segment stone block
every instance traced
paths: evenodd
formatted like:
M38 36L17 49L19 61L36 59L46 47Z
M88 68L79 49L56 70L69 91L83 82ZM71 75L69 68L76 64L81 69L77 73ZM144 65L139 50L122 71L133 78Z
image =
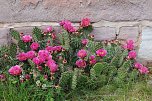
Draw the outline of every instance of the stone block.
M78 22L79 21L83 18L85 17L89 17L93 22L97 22L101 20L114 21L124 21L145 20L152 20L152 5L151 7L152 1L150 0L0 0L0 22L15 22L40 21L59 21L65 19Z
M0 46L8 44L9 38L9 28L0 28Z
M139 32L138 27L121 27L118 35L117 39L124 40L134 40L136 42L138 38L139 34Z
M140 46L138 54L138 60L139 60L145 64L149 64L150 66L150 63L152 67L152 50L151 52L152 48L152 39L151 41L152 37L152 27L146 27L144 28L143 29L142 36L142 40Z
M101 27L99 28L94 28L93 34L94 32L95 36L95 40L99 40L97 41L104 40L112 40L116 38L116 29L113 27Z

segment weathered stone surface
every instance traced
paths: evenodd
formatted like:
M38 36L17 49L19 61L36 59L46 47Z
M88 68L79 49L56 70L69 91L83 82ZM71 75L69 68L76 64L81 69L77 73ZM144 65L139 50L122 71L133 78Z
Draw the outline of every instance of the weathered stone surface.
M101 27L99 28L95 28L93 32L95 35L95 40L112 40L116 38L116 29L113 27Z
M0 0L0 22L16 22L35 21L59 21L64 19L68 19L74 21L80 21L83 17L87 17L91 18L92 21L95 22L102 20L116 21L120 21L125 20L125 21L132 20L152 20L152 0Z
M121 27L119 33L118 37L116 38L123 40L134 40L136 43L139 33L138 27Z
M152 39L151 41L152 37L152 27L147 27L143 29L142 36L142 41L139 49L138 56L138 60L144 63L145 64L146 64L150 65L150 63L152 67L152 50L151 52L152 48Z
M7 45L8 44L8 40L4 39L0 39L0 46Z
M8 33L9 35L9 29L7 28L0 28L0 46L8 44L9 38Z
M15 28L13 29L19 32L19 33L30 34L32 33L32 29L35 27L17 27L19 28Z

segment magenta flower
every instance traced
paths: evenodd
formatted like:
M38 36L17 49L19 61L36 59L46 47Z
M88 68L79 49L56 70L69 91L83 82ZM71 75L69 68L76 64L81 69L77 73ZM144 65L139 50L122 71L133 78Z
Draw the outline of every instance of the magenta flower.
M31 60L37 65L39 65L43 63L43 59L42 61L39 57L36 57Z
M32 58L36 57L35 51L29 51L26 53L26 57L29 59L34 59Z
M134 64L134 68L139 69L143 67L143 65L141 63L137 62L135 63Z
M94 60L95 59L95 55L91 55L89 58L90 60Z
M133 40L129 40L126 42L127 43L123 45L124 50L125 49L132 50L135 48L134 43L134 41Z
M127 42L125 43L130 44L134 44L134 41L132 40L127 40Z
M96 61L95 59L91 60L88 62L92 65L93 65L97 62Z
M54 50L54 47L52 46L48 46L44 49L46 50L52 54Z
M139 72L142 74L148 74L149 72L148 68L147 67L143 67L139 69Z
M47 80L48 79L48 75L44 75L44 79Z
M91 55L89 58L89 63L92 65L96 63L96 60L94 55Z
M82 39L81 42L83 45L87 45L89 41L88 39Z
M30 35L26 35L22 36L23 43L24 42L26 43L29 42L32 40L32 36Z
M17 59L20 61L24 61L27 60L27 54L23 52L22 52L17 55Z
M75 62L77 63L75 63L78 68L85 68L86 66L86 62L84 60L80 59Z
M45 61L46 60L47 60L49 56L49 52L46 50L39 50L38 55L39 58Z
M28 80L30 79L30 75L29 74L25 74L25 79Z
M55 62L54 60L48 60L46 64L49 68L51 73L55 73L57 71L58 67L58 66Z
M47 59L48 60L52 60L52 55L49 55Z
M42 66L37 66L37 68L40 72L41 71L43 70Z
M69 32L75 32L76 30L73 26L71 22L67 20L64 20L59 23L61 27L62 25L63 27L63 28Z
M33 42L30 46L31 49L33 50L37 50L39 47L40 46L39 43L35 42Z
M90 19L88 18L83 18L81 22L81 26L84 27L88 27L90 24Z
M47 32L52 32L53 30L52 26L48 26L50 27L47 27L46 31L47 29Z
M83 49L82 49L78 51L77 56L80 58L85 58L87 55L87 51Z
M55 46L54 45L53 50L58 52L62 51L62 46Z
M5 81L6 77L4 74L0 74L0 81Z
M54 41L57 37L55 33L52 33L51 36Z
M132 50L134 51L130 51L128 54L128 58L131 59L135 59L136 57L136 51Z
M97 56L103 57L107 55L107 51L104 49L100 49L96 51Z
M16 76L20 75L22 72L21 67L18 65L14 66L12 66L8 71L11 75Z

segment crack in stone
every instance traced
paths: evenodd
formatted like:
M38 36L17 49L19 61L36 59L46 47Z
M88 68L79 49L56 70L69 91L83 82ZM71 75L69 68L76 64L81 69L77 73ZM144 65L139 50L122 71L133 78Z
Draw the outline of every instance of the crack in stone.
M33 8L31 9L36 9L41 2L43 2L43 0L39 0L36 4L34 4L31 2L28 3L28 5L24 5L24 7L22 7L19 11L18 9L18 13L24 10L26 10L26 8L31 7Z

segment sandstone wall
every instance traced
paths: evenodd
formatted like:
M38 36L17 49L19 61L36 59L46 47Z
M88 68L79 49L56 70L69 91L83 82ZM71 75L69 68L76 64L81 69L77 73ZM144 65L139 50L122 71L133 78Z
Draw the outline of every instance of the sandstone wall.
M57 22L62 21L60 20L66 19L70 20L75 23L76 27L78 22L83 18L86 17L90 18L92 22L95 29L93 33L95 33L95 40L108 40L117 39L122 40L133 39L138 47L138 59L146 64L151 64L152 60L152 50L151 52L152 46L152 10L152 0L0 0L0 45L8 44L10 41L10 37L9 32L11 28L13 28L21 32L30 33L33 27L36 26L43 28L46 26L51 25L57 29L59 26Z

